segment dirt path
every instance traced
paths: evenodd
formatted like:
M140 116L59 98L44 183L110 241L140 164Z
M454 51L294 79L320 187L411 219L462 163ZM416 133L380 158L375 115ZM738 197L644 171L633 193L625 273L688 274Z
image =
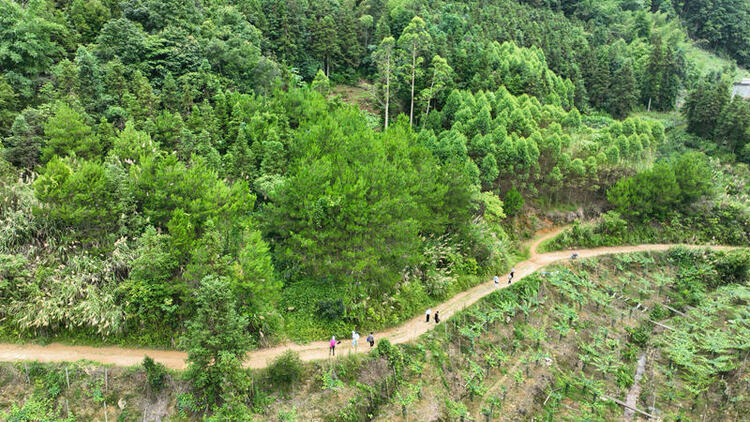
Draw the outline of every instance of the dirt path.
M82 359L120 366L129 366L138 365L146 355L172 369L184 369L186 356L184 352L174 351L112 347L71 346L55 343L44 346L29 344L8 344L0 343L0 361L34 361L47 362L76 361ZM328 343L323 341L303 344L287 343L270 348L257 350L249 353L245 365L251 368L263 368L272 360L288 349L298 352L301 359L307 361L328 358ZM559 230L555 230L535 240L530 249L530 258L515 265L515 282L552 263L570 258L571 251L566 251L537 254L536 249L539 244L548 238L556 235ZM440 311L442 319L446 320L456 313L496 290L493 281L489 281L458 294L442 304L432 307L433 311ZM393 343L405 343L418 337L436 326L432 323L425 323L423 314L421 314L401 325L375 334L376 340L388 339ZM584 258L612 254L653 251L665 251L676 245L658 244L618 247L609 247L581 250L577 251L580 258ZM349 339L344 339L337 349L338 354L353 353ZM360 341L359 353L367 352L369 348L363 337ZM501 277L500 289L507 287L507 274ZM730 247L716 246L711 249L729 251ZM695 248L700 246L687 246Z

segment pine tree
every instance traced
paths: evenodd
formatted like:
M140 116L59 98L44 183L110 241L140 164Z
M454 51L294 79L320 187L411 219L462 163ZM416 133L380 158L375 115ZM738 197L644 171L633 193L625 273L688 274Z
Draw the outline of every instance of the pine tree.
M626 117L637 104L639 96L637 89L637 84L633 73L632 62L630 59L626 59L614 73L613 78L614 81L610 91L611 100L609 109L613 117L621 119Z
M27 122L23 115L17 115L10 130L10 136L3 140L5 157L6 160L17 167L30 171L34 169L39 162L41 143L41 138L34 133L34 131Z
M166 109L172 112L176 112L180 106L180 99L181 93L171 72L167 72L163 85L160 97L163 105Z
M315 52L323 64L326 76L330 76L331 69L335 61L341 55L341 51L335 22L332 16L326 15L317 21L313 28L313 38L312 47Z
M660 37L656 37L652 43L652 50L644 77L644 81L641 90L643 103L647 105L649 110L653 107L661 110L658 97L661 90L663 61L664 63L662 42Z
M0 74L0 137L6 135L16 112L18 105L17 96L11 86L7 82L4 77Z
M715 134L715 140L722 142L734 153L741 151L744 146L750 142L750 101L742 99L738 94L725 106L718 121Z
M597 49L596 59L593 64L593 69L588 81L587 89L592 106L599 108L604 108L609 98L609 93L611 80L609 56L605 48Z
M694 90L688 95L683 109L688 122L688 131L696 135L709 139L715 134L716 126L717 122L729 99L729 88L727 83L720 80L717 80L715 76L709 76L707 80L703 82Z
M79 97L87 111L91 113L100 110L102 103L102 96L104 89L101 69L97 61L91 53L84 47L79 47L76 53L76 65L78 69L78 78L79 84L78 91Z
M81 36L83 43L88 43L93 41L103 26L110 18L110 10L103 5L99 0L73 0L70 10L70 18L75 28Z
M360 23L354 13L354 0L343 0L336 14L336 21L337 25L336 30L340 53L340 59L346 67L353 69L358 67L361 62L364 49L359 41Z
M319 70L311 84L311 88L316 91L325 96L329 95L330 87L330 83L329 79L322 70Z
M92 128L84 123L84 116L64 103L58 103L53 114L44 126L44 132L48 140L46 144L42 149L42 161L47 162L57 155L63 157L74 154L80 158L91 159L101 155L101 147L98 138L92 133Z

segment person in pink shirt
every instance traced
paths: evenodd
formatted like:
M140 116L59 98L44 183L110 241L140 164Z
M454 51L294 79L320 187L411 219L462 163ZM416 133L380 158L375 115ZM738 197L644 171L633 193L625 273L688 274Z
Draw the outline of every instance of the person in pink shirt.
M330 351L329 356L335 356L335 351L336 341L335 336L332 336L331 340L330 341L330 345L329 349Z

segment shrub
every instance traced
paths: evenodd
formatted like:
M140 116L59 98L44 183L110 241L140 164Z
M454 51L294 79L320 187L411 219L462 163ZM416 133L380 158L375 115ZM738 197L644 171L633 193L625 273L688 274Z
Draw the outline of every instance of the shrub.
M616 381L619 387L623 389L626 389L631 387L634 381L633 375L631 370L626 366L619 366L616 371Z
M624 214L646 220L651 217L663 218L677 206L680 201L680 188L673 167L666 163L658 163L650 169L619 181L607 191L607 200Z
M267 375L268 379L272 384L285 390L289 388L292 384L300 379L303 371L303 365L298 353L290 350L287 350L273 361L267 368Z
M148 384L154 392L158 392L163 389L166 378L166 369L164 365L156 362L147 355L144 359L142 364L146 372Z
M381 339L373 352L373 356L381 357L387 360L397 377L406 364L406 358L402 350L395 346L386 339Z
M602 220L596 230L609 236L614 237L622 237L627 230L627 222L621 216L621 214L615 211L610 211L602 215Z
M344 302L340 299L337 300L322 300L317 303L317 312L320 317L327 320L332 321L340 319L344 316L345 310Z
M657 321L667 318L670 314L668 310L660 305L659 304L655 304L651 312L650 313L650 319Z
M715 264L718 275L716 282L712 283L712 287L716 287L720 285L735 283L739 283L747 281L750 274L750 252L746 249L729 251L720 257Z
M503 201L503 207L506 215L513 217L517 215L521 210L524 204L524 199L522 195L513 187L507 192Z
M716 273L712 266L704 264L696 264L684 267L680 271L679 276L675 279L674 291L669 295L673 298L674 306L683 307L687 305L692 306L698 304L706 294L707 284L712 283L716 278Z
M237 312L234 297L228 281L224 278L213 276L208 276L203 279L196 295L197 311L195 316L188 324L188 328L183 338L188 356L188 368L184 375L191 383L199 405L209 407L222 404L230 391L241 390L247 382L247 375L242 369L242 363L249 347L249 340L246 332L247 320Z
M625 347L622 352L622 357L623 361L628 362L633 362L636 358L639 351L639 347L633 344L630 344Z
M647 325L643 325L635 328L626 328L626 330L629 334L629 341L636 344L640 346L644 346L648 342L650 335L650 327Z

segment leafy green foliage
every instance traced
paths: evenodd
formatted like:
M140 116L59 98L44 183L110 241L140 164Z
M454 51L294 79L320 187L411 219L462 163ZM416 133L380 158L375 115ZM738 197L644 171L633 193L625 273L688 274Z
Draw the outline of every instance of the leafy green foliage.
M152 358L146 356L143 361L143 366L146 372L147 380L150 387L156 393L160 392L164 387L164 385L167 375L166 369L163 364L155 362Z
M747 66L750 62L750 31L744 22L750 12L750 7L746 2L731 0L723 0L715 1L698 0L694 1L672 1L676 12L682 17L685 22L689 33L695 37L707 40L712 47L725 51L737 59L738 63Z
M184 339L188 355L188 369L185 376L191 381L196 395L204 406L210 407L228 401L231 393L244 387L246 380L241 366L249 346L249 338L243 333L247 320L237 312L228 280L215 276L208 276L202 280L196 297L197 309L196 316L190 321L187 334Z
M679 205L689 204L698 199L709 194L711 186L710 182L711 172L704 155L696 153L683 155L671 163L658 163L652 168L629 178L622 179L608 191L608 199L621 213L645 220L654 217L662 219Z
M303 366L298 354L292 351L286 351L272 362L266 369L269 381L278 388L287 389L291 388L301 377L303 370Z
M746 157L743 152L750 140L750 132L748 131L750 115L750 103L738 95L733 98L730 97L729 87L726 80L720 78L716 75L710 75L695 88L687 97L684 112L688 122L688 130L696 135L713 141L717 144L727 148L732 153L737 154L740 159L747 161Z
M521 210L524 204L524 200L520 193L514 188L512 188L505 194L504 200L505 212L510 216L516 216Z
M42 161L45 162L49 161L56 155L60 156L73 155L86 159L95 157L102 153L98 138L92 133L92 129L83 122L83 116L67 105L60 103L56 108L53 115L48 121L45 126L45 134L49 139L45 147L42 148Z
M693 86L694 72L681 53L683 34L671 14L651 14L640 2L560 3L557 8L535 1L388 2L381 0L326 2L277 1L188 3L177 1L31 1L26 4L0 0L0 135L2 139L0 224L0 249L4 266L2 324L11 333L173 347L197 311L195 294L205 277L219 277L227 281L250 342L264 346L284 337L311 339L349 331L353 326L375 328L392 325L506 267L519 230L532 230L521 210L601 202L618 179L649 168L668 148L664 124L649 118L625 118L636 107L670 110L681 86ZM718 200L710 207L702 205L712 197L711 181L724 176L713 165L708 173L699 156L687 155L671 163L680 195L658 195L636 183L623 191L620 208L627 208L630 194L658 200L651 209L605 215L602 230L591 241L613 243L617 237L644 234L633 219L669 219L671 237L699 225L701 239L747 240L747 217L742 202ZM713 125L710 135L740 157L745 149L745 103L726 101L721 118L696 116ZM378 100L365 114L328 95L332 84L361 82ZM653 182L673 179L657 167L658 177L635 176ZM319 312L320 301L334 301L333 313ZM375 129L377 113L383 112L384 131ZM672 207L693 215L673 219ZM599 109L623 121L591 113ZM743 195L739 181L730 195Z

